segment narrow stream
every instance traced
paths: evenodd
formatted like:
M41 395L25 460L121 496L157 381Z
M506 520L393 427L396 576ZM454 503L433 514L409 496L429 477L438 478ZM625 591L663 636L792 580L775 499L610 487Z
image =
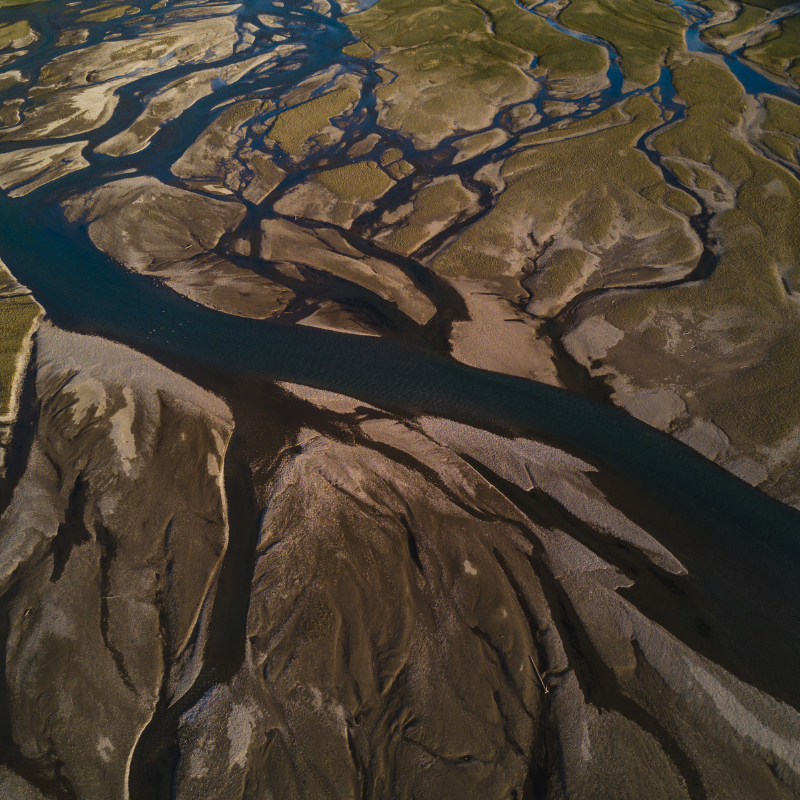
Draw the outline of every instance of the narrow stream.
M710 11L688 0L672 0L673 4L685 18L689 24L686 34L687 47L690 51L707 55L722 56L727 66L744 87L747 94L754 96L760 94L770 94L795 103L800 102L800 91L786 84L777 78L773 78L752 66L744 59L743 48L730 54L724 54L702 41L701 36L703 28L713 15Z

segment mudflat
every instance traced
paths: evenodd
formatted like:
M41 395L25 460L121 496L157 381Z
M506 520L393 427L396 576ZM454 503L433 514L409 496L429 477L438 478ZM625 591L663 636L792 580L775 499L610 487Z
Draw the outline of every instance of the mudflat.
M800 798L800 693L794 673L800 654L800 48L798 3L670 0L314 0L221 2L0 0L0 797L68 800L243 799L771 798Z

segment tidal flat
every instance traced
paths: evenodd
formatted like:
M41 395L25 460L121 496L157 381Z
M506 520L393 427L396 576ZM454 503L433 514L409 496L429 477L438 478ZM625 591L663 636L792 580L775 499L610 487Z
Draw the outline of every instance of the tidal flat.
M0 798L27 800L433 800L800 799L800 394L800 3L729 0L143 0L0 0Z

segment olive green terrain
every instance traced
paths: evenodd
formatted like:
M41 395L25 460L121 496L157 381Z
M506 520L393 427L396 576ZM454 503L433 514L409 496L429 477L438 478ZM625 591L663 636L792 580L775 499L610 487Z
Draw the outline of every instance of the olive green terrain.
M626 79L636 84L649 85L657 81L660 69L670 51L681 49L683 44L683 29L687 26L679 12L658 0L644 0L634 3L624 0L582 0L569 4L559 16L560 21L572 29L591 34L609 42L621 56L621 68Z
M800 184L795 177L757 152L735 134L744 110L740 85L725 71L700 58L673 68L676 87L689 106L687 119L659 135L653 142L663 155L679 158L688 171L675 170L676 177L692 189L699 184L699 174L709 177L709 192L724 186L735 193L735 205L721 212L714 220L714 234L720 253L714 272L703 283L662 291L658 290L617 300L607 319L624 330L656 338L655 319L671 319L702 350L713 339L732 356L731 361L738 367L712 388L711 416L729 434L763 444L776 444L800 424L800 403L792 387L800 380L800 329L797 325L797 304L792 295L800 289L800 219L795 211L800 205ZM720 319L709 336L699 336L704 320ZM724 355L717 355L714 373L723 371Z
M800 405L792 388L799 379L797 299L800 257L798 180L781 165L798 163L798 106L775 98L761 97L758 108L747 104L742 88L725 67L686 52L683 17L668 4L573 0L557 15L561 24L608 41L620 57L620 67L629 86L654 84L666 65L686 117L670 125L672 113L643 98L521 135L507 159L496 158L498 186L491 210L426 260L435 272L463 287L463 280L482 283L513 306L523 302L534 317L556 320L578 361L582 359L568 335L592 317L606 318L616 331L611 347L597 346L584 365L594 379L609 383L617 403L678 435L703 420L717 427L730 446L720 460L752 459L767 465L765 488L783 481L800 424ZM433 86L435 100L442 70L449 67L456 86L466 67L452 49L455 40L471 39L462 59L472 68L476 43L486 52L485 25L504 43L540 54L535 66L554 88L563 77L587 76L596 69L589 53L565 52L561 62L550 58L538 28L528 25L526 39L508 34L521 9L499 15L495 7L481 6L483 27L472 7L436 6L418 10L412 3L380 3L347 21L397 78L379 91L384 124L415 136L424 147L447 131L436 123L437 107L402 107L411 85ZM745 6L731 18L729 7L718 3L713 10L728 21L708 25L706 36L716 45L766 24L760 40L745 49L745 57L791 80L800 37L793 33L800 17L767 17L781 5ZM431 202L438 202L441 216L457 218L443 185L437 197L423 188L411 215L381 239L398 252L412 253L428 239L413 220L430 217ZM699 262L704 243L714 264L707 279L687 281ZM639 401L664 393L649 411ZM485 76L475 70L470 80L478 86ZM702 243L695 230L700 224L707 232ZM461 11L457 19L448 16L447 7ZM457 113L445 104L448 120ZM537 24L545 19L527 11Z
M0 261L0 421L6 422L16 416L22 379L25 372L33 334L42 314L42 308L21 285L16 282L4 265Z
M594 77L604 69L605 59L602 49L554 30L542 19L518 7L512 0L453 1L437 4L389 0L345 19L350 29L377 53L375 61L396 77L392 82L378 88L375 94L381 104L379 123L412 136L418 147L431 148L446 135L460 129L471 131L490 125L494 114L506 105L531 99L537 88L528 70L535 57L538 72L546 72L553 81Z
M793 11L793 5L782 0L765 0L740 5L734 17L726 6L704 3L707 7L726 20L716 25L713 21L704 29L703 37L712 45L726 52L736 49L741 49L743 57L760 67L795 85L800 82L800 59L797 45L800 35L800 21Z
M761 66L778 75L792 81L800 86L800 58L797 44L800 39L800 17L791 17L780 22L777 31L769 33L761 44L746 49L744 55Z
M286 152L295 155L300 155L309 139L314 135L321 133L333 117L341 115L359 99L358 93L353 90L343 89L326 94L283 112L277 117L268 136L280 144Z

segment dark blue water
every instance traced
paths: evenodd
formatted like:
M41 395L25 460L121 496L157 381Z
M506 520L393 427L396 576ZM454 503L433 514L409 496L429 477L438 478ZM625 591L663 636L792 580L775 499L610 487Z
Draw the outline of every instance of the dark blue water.
M536 15L554 29L568 36L596 45L606 51L609 63L606 75L609 83L608 87L604 89L600 98L591 98L595 102L600 102L602 111L603 104L612 104L617 102L626 95L622 92L624 78L620 65L620 56L609 43L599 38L586 33L576 31L566 27L557 20L537 11L538 6L543 4L544 0L534 5L525 5L519 0L515 0L516 4L522 9ZM539 94L539 100L551 97L545 92ZM579 106L585 105L587 101L577 100Z
M794 102L800 102L800 91L759 71L744 60L741 50L731 54L723 54L726 65L740 82L748 94L753 95L767 93ZM689 51L711 55L721 56L719 52L700 39L702 25L712 17L711 12L689 0L672 0L673 5L679 10L689 24L686 34L686 41Z
M3 202L0 229L0 253L14 274L31 289L57 323L73 329L97 333L163 354L217 365L243 374L253 373L346 393L362 400L408 414L435 414L482 426L543 437L585 457L655 498L667 498L715 524L751 552L771 550L778 571L800 568L800 512L771 499L669 437L610 407L571 393L531 381L467 367L427 349L398 340L356 336L223 314L193 303L148 278L127 271L101 255L86 239L77 239L54 220L49 230L32 226L26 212L34 204L24 200L18 203Z

